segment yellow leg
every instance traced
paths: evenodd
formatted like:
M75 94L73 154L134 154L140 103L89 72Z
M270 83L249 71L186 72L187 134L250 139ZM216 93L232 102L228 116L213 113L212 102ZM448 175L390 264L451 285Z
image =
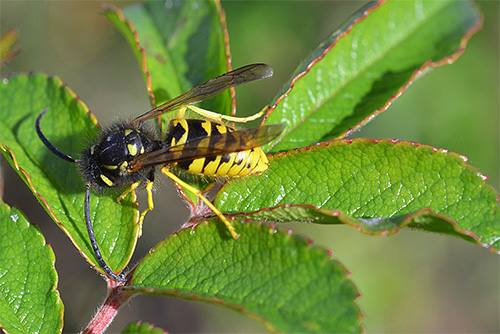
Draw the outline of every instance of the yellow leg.
M146 185L146 190L148 194L148 208L144 210L141 214L139 218L139 233L138 231L139 237L142 235L142 226L146 213L154 209L153 195L152 193L153 183L152 181L148 181ZM128 194L134 190L139 186L141 182L137 181L128 187L117 199L118 202L121 202Z
M148 181L146 185L146 189L148 196L148 208L143 211L140 216L139 221L139 237L142 236L142 227L144 219L145 216L147 212L153 210L154 208L153 196L152 191L153 183L152 181Z
M262 110L255 114L247 117L236 117L224 115L207 110L194 106L190 105L181 109L179 113L181 119L184 115L185 109L188 108L193 111L205 117L217 120L219 121L223 119L228 121L242 123L252 121L259 118L264 115L269 106L264 107Z
M166 166L161 169L162 173L171 178L175 182L185 189L189 191L195 195L205 203L222 221L225 224L233 238L236 239L239 237L234 228L227 218L204 196L199 190L191 186L183 181L170 171Z
M129 186L117 199L118 202L120 203L125 197L139 186L141 182L139 181L137 181Z
M185 114L186 108L186 106L184 106L180 108L179 111L177 118L178 116L178 119L183 119Z

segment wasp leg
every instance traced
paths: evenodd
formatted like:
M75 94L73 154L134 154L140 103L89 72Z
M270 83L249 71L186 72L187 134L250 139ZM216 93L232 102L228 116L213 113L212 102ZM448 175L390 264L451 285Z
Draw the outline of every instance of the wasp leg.
M153 195L152 192L153 185L153 181L148 180L147 184L146 185L146 189L148 196L148 208L144 210L141 214L138 222L139 226L138 237L142 236L142 226L146 213L154 209ZM121 202L128 194L134 190L140 185L141 181L137 181L129 186L117 199L118 202Z
M232 116L224 115L207 110L194 106L190 105L185 107L180 110L180 115L183 116L186 107L193 111L205 117L219 121L223 120L222 119L233 122L243 123L255 120L263 116L269 107L267 106L262 109L262 110L258 112L253 115L246 117L236 117Z
M153 195L152 193L153 183L152 181L148 181L146 185L146 189L148 196L148 208L143 211L140 216L139 221L139 228L138 237L142 236L142 227L144 219L145 216L147 212L153 210L154 208Z
M90 217L90 206L89 202L90 192L90 185L88 183L85 198L85 205L84 203L85 210L85 217L86 225L90 241L95 255L96 255L97 261L100 266L104 271L107 275L118 281L124 281L124 278L114 273L109 267L103 258L99 249L95 236L92 224Z
M171 178L175 182L185 189L192 193L204 202L222 221L226 226L230 233L233 238L236 239L239 237L234 228L227 218L201 193L201 191L191 186L183 181L170 171L168 167L166 166L161 169L162 173Z
M125 189L125 191L117 198L117 202L119 202L120 203L127 195L133 191L140 185L141 181L136 181L138 182L135 182Z

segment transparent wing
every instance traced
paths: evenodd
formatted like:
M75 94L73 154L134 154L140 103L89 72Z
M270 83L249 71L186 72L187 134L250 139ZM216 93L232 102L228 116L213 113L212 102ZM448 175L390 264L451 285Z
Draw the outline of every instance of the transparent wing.
M232 153L246 150L261 146L275 139L286 127L282 124L274 124L265 126L218 134L195 140L178 145L167 147L148 153L139 156L129 163L130 171L135 171L147 167L158 165L162 165L206 157L210 157Z
M169 111L176 110L184 106L195 104L215 96L232 87L258 80L270 77L273 73L272 68L265 64L251 64L239 68L221 75L206 82L167 102L145 113L130 121L129 124L136 124L158 116Z

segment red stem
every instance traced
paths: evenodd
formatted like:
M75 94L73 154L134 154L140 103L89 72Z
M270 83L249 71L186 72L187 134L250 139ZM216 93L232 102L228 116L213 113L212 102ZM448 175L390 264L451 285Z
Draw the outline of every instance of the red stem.
M80 334L99 334L104 332L117 314L120 307L132 297L136 293L121 289L121 287L129 283L129 281L123 282L118 282L114 280L108 280L108 295L105 301L86 328Z

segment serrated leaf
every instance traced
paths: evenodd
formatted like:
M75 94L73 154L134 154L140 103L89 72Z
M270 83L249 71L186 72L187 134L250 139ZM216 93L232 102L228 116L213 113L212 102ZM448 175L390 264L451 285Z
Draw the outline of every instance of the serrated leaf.
M228 62L229 52L224 17L218 1L172 1L166 2L150 1L126 7L122 10L112 7L105 9L105 14L108 18L123 34L133 49L141 65L147 88L153 96L156 105L163 103L214 77L228 71ZM228 91L203 104L205 108L226 114L231 113L232 93Z
M121 333L124 334L149 334L147 333L154 334L165 334L168 332L160 328L154 326L148 323L144 323L139 321L139 322L132 323L128 325L127 326Z
M63 324L63 305L56 287L58 278L54 267L55 259L54 254L50 246L46 245L43 236L37 227L30 224L22 212L16 208L12 209L0 200L0 327L7 333L61 333Z
M169 2L147 1L143 3L129 6L121 10L114 7L105 8L105 14L108 18L126 38L140 63L147 89L152 99L153 104L158 105L171 99L208 80L228 71L230 55L225 19L219 1L173 1ZM231 114L234 108L234 89L231 89L213 98L199 103L203 108L223 114ZM185 182L203 191L207 190L212 182L200 179L187 178ZM190 203L197 203L197 197L188 192L186 197ZM170 113L162 117L162 129L166 128L165 122L173 117Z
M34 73L29 75L17 75L3 81L0 85L0 111L0 147L3 154L26 183L49 214L59 225L89 262L95 266L97 262L89 241L84 219L84 197L85 187L76 166L57 157L48 150L38 137L35 130L35 119L47 107L49 111L42 120L41 125L43 133L59 150L76 157L92 137L99 131L94 117L70 89L61 82L59 78ZM135 247L138 231L138 212L134 194L128 196L120 206L114 196L98 196L91 193L91 217L100 249L108 265L117 272L123 269L129 261Z
M145 257L134 271L131 286L124 288L139 292L168 295L220 304L237 310L264 322L270 330L282 332L334 332L343 333L360 332L360 311L355 303L358 294L355 287L347 278L347 272L338 262L331 260L328 252L286 232L256 223L248 223L234 221L241 236L236 240L229 238L222 224L200 223L193 230L185 229L157 245L149 255Z
M499 195L484 182L486 178L474 168L466 164L466 158L457 154L414 143L383 140L358 139L337 141L275 156L270 160L271 165L268 171L259 176L230 180L217 194L215 205L224 213L254 212L266 208L283 207L278 210L256 212L252 218L271 218L280 221L312 221L325 219L324 215L337 216L344 214L359 219L348 224L362 226L369 233L380 231L392 231L409 223L413 226L445 233L467 235L472 232L479 243L484 244L498 251L500 247L500 236ZM418 214L414 217L405 217L424 209L429 209L444 221L436 220L436 215L430 216ZM446 223L439 228L432 227L432 223L442 223L450 219L458 224L451 232ZM288 204L303 206L308 205L321 211L309 216L308 207L287 209ZM340 212L325 212L321 210L336 210ZM339 221L328 218L328 223Z
M386 1L373 2L360 10L344 25L319 46L298 68L285 93L277 99L277 104L267 120L267 124L282 123L288 127L275 143L266 147L274 152L283 151L337 138L341 138L370 120L378 113L383 111L422 73L431 67L450 63L462 53L469 38L481 25L481 17L473 3L469 1Z

